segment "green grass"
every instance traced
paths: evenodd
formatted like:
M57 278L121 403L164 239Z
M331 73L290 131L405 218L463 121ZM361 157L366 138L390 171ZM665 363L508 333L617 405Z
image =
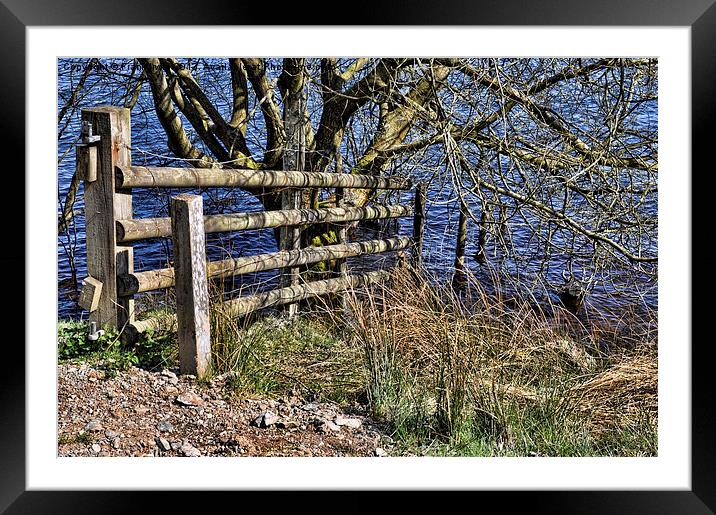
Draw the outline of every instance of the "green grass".
M84 445L87 445L93 442L93 436L88 432L84 432L76 434L63 433L59 435L58 440L58 444L61 445L76 443Z
M319 320L307 318L290 319L270 317L245 325L240 321L222 321L220 313L214 316L212 332L213 371L218 374L233 372L229 386L239 393L246 395L279 396L294 388L307 397L345 402L355 399L362 391L363 380L359 354L356 349L349 348Z
M133 366L137 366L151 370L159 370L175 364L177 353L174 334L168 333L156 333L148 330L135 345L129 346L122 343L116 330L108 327L104 328L105 333L94 341L88 339L89 324L85 321L67 320L59 320L58 325L58 363L72 363L83 362L100 369L106 370L110 376L115 375L117 371L126 370Z
M422 455L439 456L464 456L479 457L502 456L506 457L543 456L569 456L573 457L604 456L631 456L636 457L657 455L657 435L655 421L650 418L641 421L635 425L623 427L609 431L599 436L593 436L585 426L575 419L558 424L542 411L532 412L513 412L508 419L506 437L501 438L488 431L481 430L478 425L465 427L456 441L433 440L426 443L415 439L402 441L401 449L407 453L419 448Z

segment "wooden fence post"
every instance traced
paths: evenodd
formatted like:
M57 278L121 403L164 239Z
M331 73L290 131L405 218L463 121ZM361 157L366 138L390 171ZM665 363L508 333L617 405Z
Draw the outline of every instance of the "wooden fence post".
M341 223L337 228L337 238L338 244L346 244L348 241L348 233L346 223ZM337 260L337 272L340 277L347 277L347 260L344 258ZM344 188L335 188L335 197L336 207L344 207ZM348 310L348 296L347 291L340 292L340 303L341 309L345 314Z
M414 201L414 209L413 238L414 242L413 261L414 268L421 268L423 259L422 250L425 222L426 190L426 184L423 181L416 186Z
M287 96L284 112L284 124L286 132L286 143L283 156L283 170L303 171L305 166L305 135L303 118L305 110L305 93L302 88L301 91ZM281 250L293 250L300 249L300 229L296 227L282 227L280 234L280 244ZM301 189L292 188L285 190L282 194L282 210L297 209L301 208ZM299 284L299 270L296 266L281 270L280 283L283 288ZM298 305L290 302L287 307L289 316L294 316L298 310Z
M211 363L209 303L206 268L205 236L203 222L203 201L201 196L195 195L183 194L171 198L170 207L176 287L177 321L180 364L181 374L193 374L200 378L208 372Z
M467 237L467 205L461 197L459 208L459 217L456 241L456 245L454 267L453 285L459 287L463 286L466 282L465 263L465 249Z
M93 145L97 148L83 155L81 165L88 168L83 172L86 227L87 268L89 277L86 281L99 296L87 309L94 308L90 314L90 320L97 322L98 326L107 325L122 330L127 323L134 320L134 302L131 297L117 297L117 273L133 273L133 250L131 246L117 246L115 223L117 219L132 219L132 192L119 190L115 186L115 166L131 166L130 147L131 143L130 110L125 108L109 107L82 109L81 117L83 122L88 122L94 135L99 136L99 140ZM88 162L96 156L96 165Z

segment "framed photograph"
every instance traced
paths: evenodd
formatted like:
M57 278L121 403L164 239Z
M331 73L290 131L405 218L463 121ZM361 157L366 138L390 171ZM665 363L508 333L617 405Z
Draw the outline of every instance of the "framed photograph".
M269 14L261 6L243 5L240 15L221 2L94 3L4 0L1 6L5 115L9 204L6 227L8 289L24 287L24 349L7 339L2 390L0 507L10 513L128 511L142 489L184 496L223 492L330 490L462 490L526 505L538 512L712 512L716 509L713 388L709 383L707 345L692 345L692 314L704 310L692 300L692 226L696 216L692 170L707 170L714 103L716 9L710 0L669 2L461 2L357 9L351 26L315 21L315 8Z

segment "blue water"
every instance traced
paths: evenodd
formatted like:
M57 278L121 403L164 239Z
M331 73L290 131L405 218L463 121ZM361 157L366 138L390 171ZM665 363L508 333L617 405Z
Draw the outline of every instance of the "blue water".
M517 256L504 257L489 239L486 250L489 262L480 265L475 259L478 227L474 220L470 221L466 253L468 269L486 284L491 283L492 272L496 272L509 290L509 281L520 282L520 288L535 291L538 298L553 295L549 286L561 283L560 275L566 266L567 256L556 254L546 263L541 257L541 250L530 227L534 221L528 216L523 219L511 219L510 228L514 243L520 250ZM459 205L449 174L440 179L432 179L429 188L424 252L426 268L438 278L447 279L451 276ZM60 317L86 316L76 304L69 256L73 256L78 280L86 276L86 262L82 192L81 186L75 208L78 212L70 233L58 235L58 308ZM132 160L134 164L162 166L181 166L183 161L174 159L167 148L165 134L155 116L149 88L145 85L132 112ZM589 301L596 307L618 310L621 305L639 302L656 307L656 281L645 276L634 278L633 274L611 270L609 276L599 276ZM116 78L117 74L133 74L132 60L102 60L112 73L101 71L88 79L80 106L122 105L128 95L123 78ZM207 235L208 259L213 259L276 251L276 244L272 230ZM71 113L58 127L58 197L64 201L75 166L74 145L79 134L79 110ZM250 194L237 190L193 190L204 197L205 212L210 214L262 210L260 203ZM223 115L229 114L231 99L229 75L219 60L205 60L199 79L212 86L207 89ZM171 240L147 240L134 244L135 270L140 271L169 266L171 259ZM178 192L167 190L134 190L132 215L136 218L168 216L169 198ZM61 60L58 64L58 109L66 102L86 60ZM276 271L234 278L231 286L236 294L275 287L277 283ZM421 161L411 163L410 175L417 181L431 179L434 165L445 160L439 150L427 152ZM249 110L257 109L247 132L249 149L260 158L264 144L258 136L264 133L260 110L251 96ZM562 114L577 124L590 122L590 109L567 104ZM656 128L656 105L639 116L639 123ZM308 101L315 127L320 116L320 99L313 92ZM350 260L356 268L375 267L388 257L367 260L360 259ZM411 234L412 219L400 219L398 233ZM643 208L656 212L656 195ZM589 261L577 259L572 265L576 272ZM345 162L350 163L350 149L344 146ZM412 193L403 193L403 202L411 202ZM396 172L403 171L400 161L393 164ZM269 75L277 76L280 70L269 68ZM649 246L656 248L656 231ZM381 236L365 233L368 238ZM191 127L184 119L184 127Z

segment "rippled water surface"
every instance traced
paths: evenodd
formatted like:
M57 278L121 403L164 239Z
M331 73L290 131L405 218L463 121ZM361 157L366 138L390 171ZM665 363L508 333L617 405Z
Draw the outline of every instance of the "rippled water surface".
M454 192L449 182L442 184L436 180L428 193L428 208L424 251L427 268L439 277L447 279L451 275L458 215ZM78 212L75 225L70 235L60 234L58 238L58 305L60 317L76 317L85 315L76 305L71 278L71 255L77 267L77 276L80 280L86 276L86 255L82 193L81 188L75 207ZM142 97L132 113L132 158L134 164L165 166L181 166L171 159L166 148L166 137L153 112L146 108L152 104L147 91L142 91ZM277 250L272 229L217 235L207 235L209 260L234 256L249 255ZM214 190L196 191L204 196L206 213L259 211L263 208L252 195L238 190ZM79 113L72 113L69 124L58 141L58 186L60 198L65 197L75 166L74 144L79 134ZM148 240L135 244L135 270L145 270L168 266L171 255L171 240ZM135 190L133 197L134 218L168 216L168 200L176 191ZM234 279L234 287L243 291L272 288L277 284L275 270ZM625 297L611 287L609 278L605 278L596 286L591 299L595 304L616 309ZM82 106L118 105L120 100L110 88L94 87L82 102ZM487 277L486 270L473 257L476 251L477 228L475 223L471 223L466 252L468 267L479 277ZM68 62L60 62L58 107L62 105L70 90L70 75L67 71ZM503 268L513 275L530 276L529 272L539 266L539 259L509 264ZM563 267L564 256L555 256L546 276L557 283ZM530 234L526 227L518 224L513 229L514 244L529 245ZM351 259L352 267L371 268L390 258L372 257L368 259ZM644 284L645 300L649 304L656 307L656 284ZM401 219L398 225L398 233L411 234L412 219ZM411 202L413 193L405 193L402 200ZM367 232L365 238L378 237Z

